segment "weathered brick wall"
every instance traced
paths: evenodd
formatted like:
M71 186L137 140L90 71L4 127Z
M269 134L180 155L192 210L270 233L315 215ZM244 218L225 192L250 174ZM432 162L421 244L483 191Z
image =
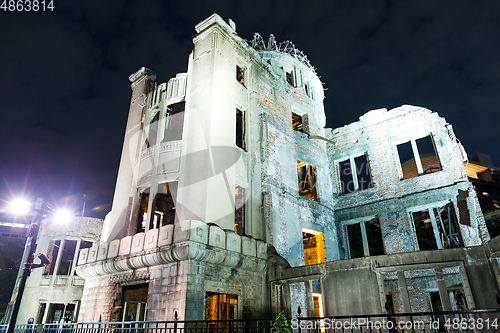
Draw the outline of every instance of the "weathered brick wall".
M339 225L344 221L377 215L380 221L384 244L386 254L416 251L416 237L409 216L408 210L419 206L422 210L442 202L452 202L456 208L459 190L468 191L467 204L471 221L470 226L460 225L466 246L479 245L488 239L484 221L475 195L465 173L461 151L451 128L446 121L435 113L423 108L407 105L388 111L384 109L371 111L360 117L360 121L332 130L330 137L335 143L330 149L329 153L333 174L333 182L335 205L335 220ZM428 135L432 137L442 170L440 171L403 180L401 168L396 146L411 139L417 139ZM346 158L366 152L373 185L374 187L341 195L341 188L338 162ZM460 212L456 209L456 213L460 220ZM343 242L345 237L338 237Z

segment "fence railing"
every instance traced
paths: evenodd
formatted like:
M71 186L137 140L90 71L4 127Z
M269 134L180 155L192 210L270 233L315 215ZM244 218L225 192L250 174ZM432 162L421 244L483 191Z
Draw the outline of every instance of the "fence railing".
M299 318L287 319L290 332L310 333L331 332L339 333L343 332L355 333L429 332L500 332L500 309L493 309L489 310L478 310L408 313L367 315L342 316ZM72 323L48 324L32 324L16 325L14 333L198 333L282 333L287 331L273 327L274 319L238 319L240 320L196 321L158 321L124 322ZM5 333L8 325L0 325L0 333Z

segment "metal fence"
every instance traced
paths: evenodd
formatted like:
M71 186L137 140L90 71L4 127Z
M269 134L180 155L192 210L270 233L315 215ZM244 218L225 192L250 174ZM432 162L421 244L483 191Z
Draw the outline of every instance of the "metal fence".
M198 332L209 333L279 333L292 332L309 333L332 332L336 333L345 332L353 333L432 332L500 332L500 308L490 310L479 310L409 313L371 315L335 316L320 318L293 318L287 320L288 330L279 330L286 327L272 327L277 323L272 319L244 320L192 321L103 322L91 323L72 323L48 324L16 325L14 333L194 333ZM0 333L5 333L8 325L0 325Z

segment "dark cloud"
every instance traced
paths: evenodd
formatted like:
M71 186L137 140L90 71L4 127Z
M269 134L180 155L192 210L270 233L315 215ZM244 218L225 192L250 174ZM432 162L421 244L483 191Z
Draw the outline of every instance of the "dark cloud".
M91 0L80 3L55 2L54 12L17 13L0 11L0 143L1 200L7 200L11 192L48 192L56 198L70 198L75 206L81 205L81 198L86 192L94 207L107 207L92 213L103 217L112 198L130 97L129 75L144 65L156 71L160 82L165 82L179 72L185 72L196 24L215 12L236 22L239 35L250 40L256 31L266 38L272 32L278 41L290 40L307 55L325 84L325 108L329 127L338 127L357 120L359 116L372 109L412 104L427 107L443 116L450 122L469 153L479 150L491 155L495 163L500 164L496 133L499 128L497 107L500 103L500 1L452 1L261 1L104 1Z

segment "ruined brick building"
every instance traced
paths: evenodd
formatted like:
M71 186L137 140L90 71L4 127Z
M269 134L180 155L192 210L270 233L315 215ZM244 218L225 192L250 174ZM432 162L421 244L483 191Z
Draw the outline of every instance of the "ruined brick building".
M303 316L398 312L494 307L498 276L499 239L491 241L473 188L467 177L464 161L468 158L449 124L435 112L408 104L391 110L373 110L360 117L359 121L335 130L325 128L322 84L306 57L289 42L277 44L272 35L266 44L258 34L250 43L237 36L234 22L227 23L215 14L197 25L193 51L189 56L187 73L178 74L166 83L158 84L154 73L144 67L131 76L132 96L112 210L106 218L100 244L80 251L77 273L86 279L79 318L79 322L126 320L173 320L176 312L181 320L269 317L281 309L295 317L300 306Z

